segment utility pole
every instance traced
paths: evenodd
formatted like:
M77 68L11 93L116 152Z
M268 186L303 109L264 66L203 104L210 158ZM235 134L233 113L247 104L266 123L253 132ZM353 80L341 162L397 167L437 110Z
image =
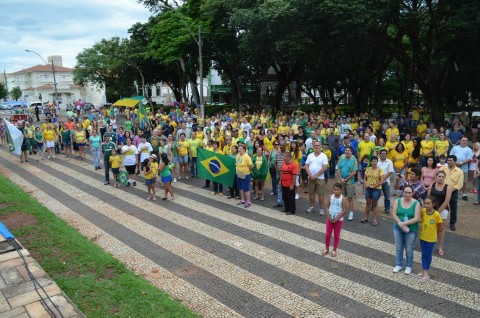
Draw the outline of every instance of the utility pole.
M197 45L198 43L199 59L199 72L200 92L200 105L201 115L203 119L204 117L204 104L203 83L203 66L202 47L201 26L199 26L198 35L198 40Z
M53 58L52 58L51 62L52 68L53 77L54 85L54 93L55 95L54 99L54 104L57 108L58 104L58 99L57 86L55 70Z

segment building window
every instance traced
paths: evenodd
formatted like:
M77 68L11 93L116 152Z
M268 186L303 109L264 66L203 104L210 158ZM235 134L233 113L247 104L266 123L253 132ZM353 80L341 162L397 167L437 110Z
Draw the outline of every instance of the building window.
M156 96L160 96L161 94L161 87L160 86L156 86Z

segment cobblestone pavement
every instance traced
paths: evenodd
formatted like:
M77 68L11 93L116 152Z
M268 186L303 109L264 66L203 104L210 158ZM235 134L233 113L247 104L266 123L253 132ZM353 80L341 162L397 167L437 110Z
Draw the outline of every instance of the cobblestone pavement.
M27 164L18 164L18 159L0 150L0 171L44 205L125 264L131 269L205 317L328 317L333 316L356 317L474 317L480 315L480 265L479 240L448 232L446 240L448 253L443 257L433 256L430 282L422 283L415 276L422 269L417 245L413 275L391 273L394 263L392 225L390 218L381 218L378 227L359 223L361 213L357 213L357 219L352 222L345 221L337 257L322 256L325 226L325 217L304 212L308 206L305 199L297 200L297 216L288 216L271 207L276 203L271 195L264 201L257 201L248 209L236 206L237 201L228 200L225 196L212 196L207 189L202 189L203 181L198 179L182 180L174 184L176 199L165 201L149 201L142 178L137 182L138 186L118 189L103 185L103 170L95 171L90 161L82 162L74 159L32 160ZM163 191L160 187L158 195L162 197Z

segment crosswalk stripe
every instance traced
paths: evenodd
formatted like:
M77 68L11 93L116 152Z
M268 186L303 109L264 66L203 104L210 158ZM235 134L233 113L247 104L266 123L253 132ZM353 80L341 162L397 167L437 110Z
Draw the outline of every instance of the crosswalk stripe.
M94 240L96 244L122 262L137 274L143 277L155 286L163 290L173 297L181 300L187 306L196 312L201 314L205 317L213 317L238 318L242 316L224 304L199 289L193 285L180 278L134 250L119 240L115 238L81 216L53 197L38 189L25 179L5 167L0 166L0 171L11 180L36 199L43 205L91 240Z
M125 193L125 198L128 198L128 202L137 206L144 205L153 213L187 228L237 249L265 261L305 279L328 288L335 292L343 292L346 296L393 315L394 309L398 310L397 299L390 299L386 303L396 304L391 308L377 308L377 302L390 296L374 290L364 293L365 288L369 288L319 269L268 249L239 237L185 217L172 211L159 213L155 211L157 206L133 194ZM412 288L411 281L405 281L405 278L395 274L385 275L385 272L390 272L391 268L385 265L374 264L375 268L381 267L378 271L384 277L388 279L394 278L396 282ZM91 184L98 180L87 176L78 177L70 173L69 168L53 163L49 164L57 170L66 173L77 180ZM457 294L448 292L451 286L439 283L424 291L433 293L433 288L437 294L445 291L452 296ZM177 202L186 207L191 207L199 203L186 199L177 197ZM371 263L365 263L354 260L355 265L363 269L367 268L373 273ZM412 308L419 308L408 304L399 307L406 309L410 313L420 314ZM101 190L112 195L118 195L118 191L110 187L106 187ZM314 253L318 254L318 242L313 241L308 244ZM344 257L342 263L349 264L356 255L351 254ZM424 285L415 280L417 289L422 290ZM212 207L206 206L198 210L203 213ZM249 224L247 220L242 220L242 224L247 222L246 227L251 228L253 224ZM212 215L217 215L223 211L215 209ZM408 312L400 312L398 316L405 316ZM304 248L304 241L302 245L297 243L298 247ZM262 229L262 233L267 234L268 230ZM232 223L238 220L227 220ZM458 293L464 290L454 290ZM183 200L187 202L178 202Z
M145 238L151 241L165 249L174 253L193 263L197 266L230 283L260 298L287 313L294 316L301 316L305 313L309 313L313 317L327 316L331 317L339 315L309 300L299 296L265 280L207 252L183 241L172 235L151 226L119 210L104 202L99 202L93 199L90 195L67 183L51 176L45 175L42 179L47 182L60 191L68 193L75 193L83 203L94 208L100 213L121 224L129 224L129 228ZM29 166L22 166L25 170L30 171ZM164 213L172 213L163 208L162 209ZM142 204L149 203L142 199ZM156 204L155 209L160 208ZM55 163L48 163L52 166Z
M405 279L404 275L395 274L391 272L391 266L348 252L343 251L333 260L348 265L354 263L356 267L363 270L368 269L368 271L380 277L388 279L405 286L437 296L446 300L455 302L462 305L480 311L479 294L437 281L431 280L429 284L425 284L415 279ZM177 195L176 203L188 208L195 206L197 211L236 225L268 236L279 240L286 241L290 244L309 251L316 254L320 255L318 241L312 240L291 232L253 221L247 218L233 215L217 208L183 197ZM213 231L212 229L200 231L196 231L197 227L202 227L201 223L197 224L182 225L192 230L204 235L209 234ZM85 177L80 178L72 176L81 181L86 178L91 182L95 182L95 178ZM286 220L291 220L284 215L276 213L279 219ZM178 219L182 215L176 215L174 222L179 223ZM56 166L58 170L67 169L62 166ZM138 199L142 202L145 202L132 194L134 200ZM260 246L250 249L253 251L259 250ZM276 264L279 262L273 260L269 263ZM113 195L115 195L115 191L107 191ZM234 243L231 247L239 249ZM306 220L311 223L315 223L318 227L318 223ZM231 243L232 241L227 239L226 242ZM191 189L187 189L184 191L191 191ZM238 241L238 236L234 241ZM107 186L111 190L115 190Z
M249 209L249 210L264 216L299 226L311 230L318 232L321 236L325 231L325 224L316 222L303 218L293 217L295 218L288 218L277 211L267 207L257 205L253 204ZM441 268L442 270L457 274L471 279L480 280L480 272L477 268L467 265L435 256L433 256L433 262L437 268ZM392 254L395 249L394 244L383 241L342 229L342 240L358 243L361 242L364 246L390 254ZM202 189L196 189L195 194L233 206L235 206L235 202L224 200L223 201L216 197L209 196L209 192ZM175 184L175 187L185 191L191 191L190 186L187 184L179 182ZM420 253L415 253L415 261L421 263L421 257Z

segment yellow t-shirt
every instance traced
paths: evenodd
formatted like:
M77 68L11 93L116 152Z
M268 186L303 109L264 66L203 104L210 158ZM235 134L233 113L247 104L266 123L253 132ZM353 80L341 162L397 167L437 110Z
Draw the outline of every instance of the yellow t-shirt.
M257 170L260 170L263 162L263 160L262 156L257 156L256 158L255 165Z
M120 160L121 160L119 155L113 155L109 157L109 160L111 168L119 168L120 166Z
M411 140L407 142L404 140L405 141L401 141L408 153L412 153L410 152L413 151L414 146L412 141Z
M250 166L252 165L252 161L250 157L247 153L241 156L240 154L236 156L236 170L237 174L241 173L246 174L250 174Z
M55 131L53 130L47 129L49 130L44 130L43 135L43 137L46 142L50 142L55 140Z
M327 156L327 157L329 164L328 162L328 167L330 167L330 163L329 165L332 155L332 153L330 149L326 150L321 151Z
M427 242L437 242L437 236L438 232L437 225L444 222L443 221L438 211L434 210L432 214L428 214L425 207L421 211L420 234L420 239Z
M225 145L223 149L223 153L226 155L228 155L232 153L232 147L233 146Z
M178 141L178 146L177 150L178 156L184 156L188 155L188 153L189 143L186 141Z
M392 153L392 161L395 169L400 170L404 168L405 166L405 159L408 158L408 153L409 152L405 151L402 153L400 153L395 150L393 150Z
M292 160L296 165L298 169L300 169L301 165L300 166L300 161L302 158L302 153L303 152L299 151L297 156L296 158L293 151L291 152ZM299 171L301 170L297 170Z
M383 170L379 168L373 170L372 167L368 167L365 172L365 175L367 179L367 186L371 187L379 182L384 174ZM376 187L376 189L380 189L383 187L380 185Z
M415 108L412 112L412 120L417 121L420 119L420 114L418 110L416 109Z
M417 135L420 137L425 137L426 132L427 128L426 124L419 124L417 127Z
M80 144L85 142L86 136L85 131L81 130L83 131L77 131L75 132L76 142Z
M392 160L392 156L393 152L398 144L398 142L394 141L396 142L387 141L385 147L387 151L387 158L391 160Z
M395 128L389 128L391 127L387 128L386 133L385 132L387 140L390 141L391 139L392 134L394 134L398 137L399 136L399 132L398 128L394 127Z
M152 162L151 166L154 176L157 176L158 174L158 164L155 160L154 162Z
M288 134L289 130L290 132L290 127L286 126L279 126L277 130L278 133L281 134Z
M438 156L442 154L447 155L449 144L448 140L440 141L442 140L437 140L435 143L435 154Z
M197 138L200 142L201 144L204 138L204 134L203 131L199 132L197 130L196 135L196 140Z
M145 174L145 178L146 180L150 180L154 178L155 176L155 172L153 168L150 168L150 171Z
M265 146L266 150L270 152L271 151L274 149L274 145L275 137L272 136L270 139L267 137L265 137L263 141Z
M430 140L429 141L423 140L421 142L422 153L426 153L429 152L431 153L427 156L430 157L434 156L433 155L433 152L431 152L435 146L435 142Z
M360 159L361 159L366 155L370 155L374 149L375 148L375 144L372 141L366 142L363 140L359 143L358 147Z

